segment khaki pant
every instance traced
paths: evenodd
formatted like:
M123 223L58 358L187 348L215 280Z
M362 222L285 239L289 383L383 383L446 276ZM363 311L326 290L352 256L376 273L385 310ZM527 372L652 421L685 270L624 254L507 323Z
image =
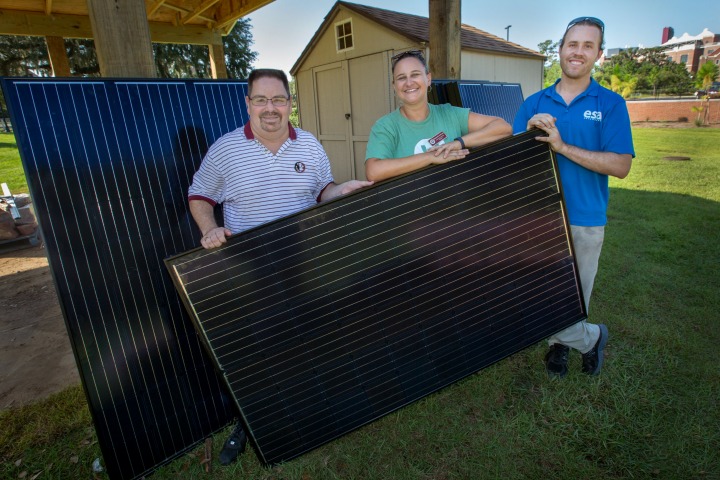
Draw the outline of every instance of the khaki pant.
M598 268L598 264L604 238L604 226L586 227L571 225L571 232L586 309L589 311L589 304L595 278ZM550 345L559 343L578 350L582 353L590 351L599 339L600 331L598 325L583 320L555 334L547 340Z

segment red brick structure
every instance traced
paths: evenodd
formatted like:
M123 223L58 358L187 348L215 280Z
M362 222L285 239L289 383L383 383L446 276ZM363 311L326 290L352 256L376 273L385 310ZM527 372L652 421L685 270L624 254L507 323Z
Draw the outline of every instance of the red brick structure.
M628 109L631 121L636 122L654 121L663 122L694 122L698 115L702 118L706 118L707 123L714 124L720 124L720 99L705 100L685 99L681 100L650 100L644 101L640 100L627 102ZM702 107L703 111L699 112L693 111L693 107Z
M687 70L692 73L696 73L701 65L709 61L714 62L718 60L717 55L717 51L720 46L720 34L716 34L705 28L699 35L691 36L685 33L680 37L673 37L666 41L661 45L664 54L675 63L682 63L686 64ZM670 33L663 30L663 38Z

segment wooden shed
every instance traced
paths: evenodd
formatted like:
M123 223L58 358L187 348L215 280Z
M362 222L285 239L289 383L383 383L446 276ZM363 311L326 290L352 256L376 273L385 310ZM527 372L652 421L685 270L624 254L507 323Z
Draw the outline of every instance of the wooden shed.
M352 178L365 179L364 163L366 146L372 125L379 118L397 107L391 80L391 57L402 50L423 49L429 58L430 49L429 18L341 1L337 1L290 71L296 82L301 127L315 134L323 145L330 158L336 181L341 182ZM468 25L462 24L461 35L461 79L519 83L526 97L542 88L544 55Z

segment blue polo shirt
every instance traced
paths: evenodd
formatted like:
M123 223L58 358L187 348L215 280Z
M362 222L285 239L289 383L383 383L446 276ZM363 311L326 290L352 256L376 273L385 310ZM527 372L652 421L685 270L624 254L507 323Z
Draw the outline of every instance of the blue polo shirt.
M529 97L521 106L514 120L513 128L514 134L526 131L528 120L537 113L547 113L556 118L556 125L564 142L587 150L628 154L635 156L629 116L625 100L619 95L599 85L595 80L591 78L591 82L586 91L576 97L568 106L555 89L557 83ZM560 154L556 154L570 224L580 226L604 226L607 222L606 214L609 197L608 176L591 171Z

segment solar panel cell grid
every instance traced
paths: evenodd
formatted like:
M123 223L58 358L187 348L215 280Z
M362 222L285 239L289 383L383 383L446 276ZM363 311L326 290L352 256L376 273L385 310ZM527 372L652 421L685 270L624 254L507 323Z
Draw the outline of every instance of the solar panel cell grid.
M264 462L284 461L365 424L529 345L584 315L550 151L523 137L498 144L468 161L412 174L235 236L227 247L211 252L196 250L198 232L187 210L187 188L208 146L222 135L246 123L244 82L3 79L2 83L61 304L110 478L140 478L231 421L234 400ZM161 260L180 253L171 263L182 298L178 298ZM494 98L484 98L472 109L487 114ZM201 341L183 307L189 310Z
M243 124L247 117L243 99L246 84L239 82L160 82L3 79L3 87L58 293L101 446L106 470L111 478L139 478L229 422L234 412L202 347L162 263L163 258L192 248L197 242L197 231L187 212L186 189L208 145L220 135ZM207 109L212 104L218 114Z
M520 84L502 83L495 83L479 81L460 80L456 81L446 80L437 80L432 82L429 99L433 103L449 103L456 106L470 108L473 112L486 115L497 116L512 124L513 120L523 101L523 97Z
M545 145L533 140L534 133L512 138L472 154L469 159L412 173L231 237L226 245L214 251L196 250L168 260L168 265L229 386L263 461L271 463L287 460L422 397L543 338L584 316L551 153Z

